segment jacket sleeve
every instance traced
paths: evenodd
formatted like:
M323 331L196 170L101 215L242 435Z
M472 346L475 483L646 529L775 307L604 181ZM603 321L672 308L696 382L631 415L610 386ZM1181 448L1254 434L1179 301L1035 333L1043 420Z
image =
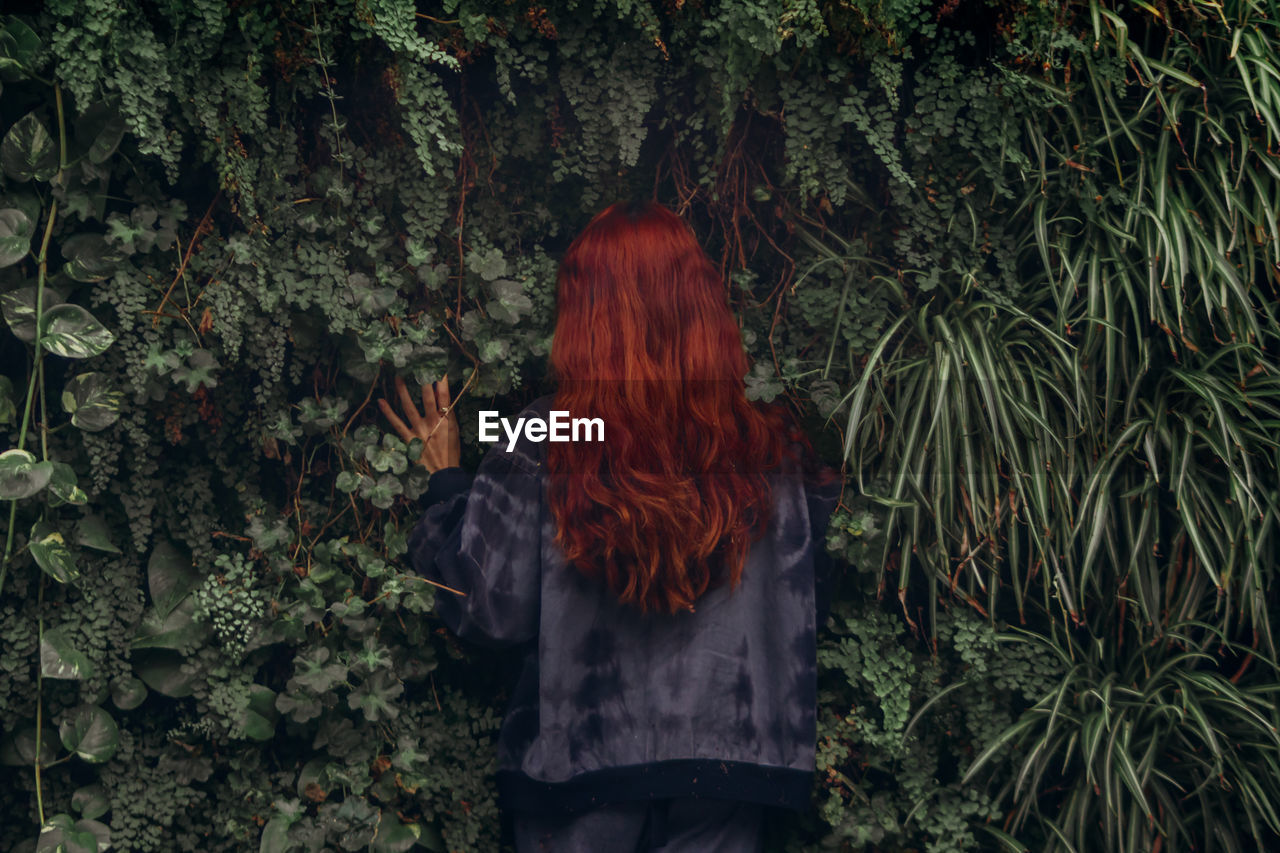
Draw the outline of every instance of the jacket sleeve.
M818 478L806 484L806 497L814 555L816 623L819 628L824 625L830 610L830 599L835 585L836 561L828 552L826 546L826 534L830 519L839 501L843 486L843 478L834 469L826 468Z
M452 589L436 589L435 612L459 638L487 645L504 646L527 641L537 637L540 603L542 488L536 469L523 457L497 445L486 455L473 478L460 468L442 469L432 474L422 501L423 512L407 540L412 568L425 579Z

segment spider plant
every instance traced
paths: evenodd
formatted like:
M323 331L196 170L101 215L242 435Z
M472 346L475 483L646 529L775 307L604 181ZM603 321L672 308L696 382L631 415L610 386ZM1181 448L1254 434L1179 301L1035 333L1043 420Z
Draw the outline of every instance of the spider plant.
M1119 644L1085 629L1071 633L1064 644L1033 633L1024 634L1024 642L1042 644L1061 657L1065 672L1060 682L977 757L966 771L965 782L979 775L993 758L1010 749L1021 757L1016 773L1004 781L1001 792L1014 803L1004 829L1017 836L1034 817L1045 853L1212 849L1227 851L1266 849L1280 831L1280 746L1275 661L1253 660L1249 679L1223 675L1219 658L1207 650L1203 638L1215 630L1210 624L1187 622L1169 626L1161 642ZM1219 635L1219 645L1234 645Z

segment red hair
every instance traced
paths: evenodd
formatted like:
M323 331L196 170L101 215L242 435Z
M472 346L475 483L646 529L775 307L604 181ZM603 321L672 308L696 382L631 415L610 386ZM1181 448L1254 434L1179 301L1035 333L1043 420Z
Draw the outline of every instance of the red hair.
M665 612L687 611L708 588L739 581L749 544L765 534L772 508L767 472L779 466L795 440L807 445L781 407L756 405L746 399L743 380L749 367L738 327L728 305L722 280L686 222L660 204L619 202L599 213L572 243L559 265L557 318L550 361L558 386L554 407L577 417L602 418L605 441L553 443L548 446L549 504L557 523L556 539L572 565L589 577L602 578L622 603Z

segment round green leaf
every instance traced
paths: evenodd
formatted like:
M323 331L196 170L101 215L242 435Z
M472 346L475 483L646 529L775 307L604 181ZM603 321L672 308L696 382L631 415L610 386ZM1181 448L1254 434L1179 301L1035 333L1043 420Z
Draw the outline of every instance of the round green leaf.
M252 710L245 710L241 715L239 722L245 737L253 740L265 742L271 740L274 735L275 726L273 722Z
M88 358L99 354L107 349L114 340L114 335L97 321L87 310L77 305L65 303L56 305L44 312L40 322L42 329L41 340L44 347L53 354L70 358Z
M267 821L260 840L259 853L290 853L301 848L300 843L289 840L288 831L293 821L283 815L277 814Z
M55 679L84 679L93 676L94 669L88 657L74 647L61 628L51 628L44 631L42 635L40 650L41 670L43 677Z
M67 583L79 577L79 571L63 536L50 521L39 521L32 527L28 547L37 563L46 573L61 583Z
M34 179L44 181L54 176L58 169L58 155L55 142L34 111L20 118L9 130L0 144L0 166L14 181L23 182Z
M76 831L92 833L97 843L96 849L97 853L103 853L111 848L110 831L109 827L94 819L83 818L75 822Z
M401 822L394 812L383 811L380 815L377 832L367 849L372 853L401 853L410 849L417 841L421 832L420 826L415 823L406 824Z
M100 706L84 704L68 712L59 726L59 734L64 747L86 761L93 763L103 763L114 755L119 745L119 729L111 715Z
M74 377L64 388L61 397L62 407L69 414L74 425L88 432L95 432L106 428L118 420L122 395L118 391L112 390L106 377L101 373L89 372Z
M131 676L120 676L111 681L110 688L111 697L114 704L122 710L131 710L137 707L145 700L147 693L146 685L138 678Z
M32 222L23 211L15 208L0 210L0 268L10 266L19 262L28 254L34 229Z
M241 728L246 737L255 740L266 741L274 737L276 723L280 715L276 707L276 692L263 685L252 684L250 690L248 706L240 719Z
M74 280L87 283L101 281L109 277L125 256L120 249L107 242L102 234L83 233L72 236L62 244L61 253L67 260L63 270Z
M101 783L94 783L77 789L72 796L72 807L81 814L83 820L94 820L100 817L110 809L110 802Z
M326 791L330 790L331 780L327 770L330 759L323 757L316 757L307 761L300 770L295 786L298 797L301 798L306 796L308 786L314 784Z
M0 454L0 499L15 500L29 497L36 494L48 484L53 474L53 463L37 461L34 455L27 451L14 448Z

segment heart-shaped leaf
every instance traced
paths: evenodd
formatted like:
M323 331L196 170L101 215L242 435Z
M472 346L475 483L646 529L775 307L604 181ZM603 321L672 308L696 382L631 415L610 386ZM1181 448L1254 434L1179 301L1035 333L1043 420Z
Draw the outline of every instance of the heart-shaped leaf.
M74 120L73 125L77 148L94 164L101 164L114 153L122 138L125 130L125 123L123 117L112 105L101 101L92 105L80 116Z
M147 693L146 685L138 678L131 676L121 676L112 680L110 687L111 698L114 704L122 710L131 710L137 707L145 700Z
M182 698L192 694L191 676L182 672L182 665L185 660L181 654L170 650L152 649L138 654L135 663L135 671L148 687L171 698Z
M0 738L0 764L11 766L31 766L36 758L36 730L33 724L15 730L12 735ZM46 765L54 760L56 752L50 729L47 725L40 735L40 762Z
M46 678L63 679L84 679L93 676L94 669L88 657L74 647L61 628L52 628L44 631L41 639L40 654L42 675Z
M252 740L261 741L271 740L274 735L275 727L272 722L256 712L251 710L246 710L240 715L239 724L244 736Z
M47 485L52 477L53 471L53 463L37 461L34 455L27 451L14 448L0 454L0 499L14 500L30 497L37 493Z
M276 723L281 715L276 707L276 692L263 685L253 684L250 689L248 706L240 718L240 726L246 737L260 741L266 741L274 737Z
M15 208L0 209L0 268L10 266L19 262L29 253L34 227L33 223L23 211Z
M73 541L80 546L107 553L118 554L123 553L112 543L107 525L101 517L96 515L86 515L77 522L73 534Z
M86 761L93 763L103 763L114 755L119 745L119 728L109 712L99 706L84 704L68 712L59 726L59 734L64 747Z
M99 848L96 836L87 828L78 827L72 816L65 814L58 814L51 817L41 829L36 845L36 853L97 853Z
M73 821L71 815L53 815L40 831L40 838L36 839L36 853L98 853L106 847L99 847L99 840L90 825L96 824L106 831L106 827L95 821Z
M79 577L79 572L65 539L52 523L47 521L39 521L32 528L28 547L39 566L48 574L61 583L67 583Z
M62 502L75 505L83 505L88 501L87 496L79 487L74 469L67 463L52 461L53 472L48 485L48 490ZM51 506L58 505L58 502L51 502Z
M15 15L8 15L5 19L0 31L0 71L10 71L29 72L40 49L41 41L32 28Z
M288 834L289 827L294 821L283 815L276 814L264 826L260 842L259 853L291 853L302 848L300 843L289 839Z
M401 853L410 849L417 841L421 832L419 825L415 823L406 824L401 822L394 812L383 811L380 815L377 833L370 843L368 849L372 853Z
M31 112L21 118L9 129L0 145L0 168L18 183L33 180L46 181L58 171L58 155L55 143L44 124L35 113Z
M118 248L108 242L102 234L83 233L72 236L62 244L61 253L67 260L63 270L74 280L87 283L101 281L110 276L124 258L124 253Z
M79 305L65 303L56 305L43 312L40 323L42 328L41 343L50 352L59 356L71 358L88 358L99 354L107 349L114 340L114 335L97 321L88 311Z
M12 333L21 340L28 342L34 342L36 338L36 316L37 288L33 286L25 286L0 295L0 310ZM44 290L43 307L46 309L63 301L62 294L47 286Z
M82 818L88 820L94 820L100 817L110 809L110 802L101 783L94 783L78 789L72 794L72 807L81 814Z
M170 540L162 539L157 544L148 561L148 586L156 611L163 620L195 588L199 579L194 569L190 555L180 550Z
M75 822L76 831L89 832L93 834L97 842L96 853L103 853L111 848L111 839L109 827L94 819L83 818Z
M93 371L76 376L64 387L61 397L62 407L69 414L74 425L88 432L95 432L106 428L118 420L122 396L120 392L112 390L105 375Z
M155 608L149 609L144 615L132 644L134 649L153 648L161 648L179 650L200 640L209 630L208 622L196 622L194 618L195 602L191 597L185 597L167 614L162 616Z

